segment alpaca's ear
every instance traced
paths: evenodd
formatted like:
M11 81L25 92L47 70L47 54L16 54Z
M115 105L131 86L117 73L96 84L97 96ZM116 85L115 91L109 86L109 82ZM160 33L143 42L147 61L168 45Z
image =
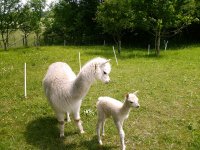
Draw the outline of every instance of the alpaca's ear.
M110 59L107 60L103 63L101 64L104 65L112 60Z
M135 94L136 96L139 91L138 90L133 93Z

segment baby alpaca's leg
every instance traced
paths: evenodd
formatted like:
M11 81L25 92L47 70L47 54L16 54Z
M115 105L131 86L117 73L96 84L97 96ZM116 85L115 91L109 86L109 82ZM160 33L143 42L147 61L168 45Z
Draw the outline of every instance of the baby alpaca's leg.
M105 116L102 121L102 136L106 135L105 134L104 125L105 127L105 120L106 122Z
M117 128L120 136L121 146L122 144L122 150L125 150L126 148L124 140L125 136L125 134L123 128L123 123L122 123L118 121L116 122L115 123Z
M102 143L100 133L102 124L102 120L98 117L98 119L96 129L98 140L99 144L102 145Z
M67 122L71 122L70 115L70 113L68 111L66 114L67 118Z
M97 131L98 141L101 146L103 144L101 140L100 131L101 133L101 126L102 128L102 135L104 135L104 126L105 120L106 118L104 113L101 109L99 106L98 111L98 117L97 128L96 126L97 130L96 128Z

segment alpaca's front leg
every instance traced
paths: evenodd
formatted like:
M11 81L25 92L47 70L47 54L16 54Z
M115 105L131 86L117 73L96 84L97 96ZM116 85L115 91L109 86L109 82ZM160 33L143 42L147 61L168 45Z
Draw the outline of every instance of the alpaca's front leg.
M83 129L82 122L80 118L80 116L79 112L75 112L74 115L74 119L76 124L80 131L80 133L85 133Z
M80 131L80 133L85 133L85 131L83 129L82 123L81 119L75 119L75 122Z
M74 115L74 119L76 124L80 131L80 133L85 133L83 129L82 122L80 118L80 109L82 100L79 100L81 101L77 101L79 102L77 103L75 108L74 109L73 113Z
M125 136L125 134L123 128L123 123L119 122L115 122L116 125L120 136L121 146L122 144L122 150L125 150L126 148L124 140Z

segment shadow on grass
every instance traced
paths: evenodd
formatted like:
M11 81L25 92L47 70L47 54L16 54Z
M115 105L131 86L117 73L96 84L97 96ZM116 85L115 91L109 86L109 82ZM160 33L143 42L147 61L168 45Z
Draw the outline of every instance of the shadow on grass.
M28 144L38 148L39 149L59 150L71 150L85 148L83 149L94 150L110 150L113 148L117 149L115 145L115 147L107 146L100 146L97 141L98 141L96 136L95 136L90 140L85 140L87 139L83 137L86 135L80 136L78 132L74 131L69 131L65 132L65 138L60 138L59 136L59 132L58 123L56 119L52 117L45 117L43 118L39 118L35 120L34 120L27 125L26 130L24 134L26 141Z
M109 150L116 149L119 147L117 146L113 146L99 145L98 143L97 136L92 136L94 137L90 140L86 141L86 140L81 142L80 144L84 146L86 148L84 149L91 150Z
M137 58L147 58L152 59L150 58L156 59L154 58L159 59L163 57L163 56L161 53L160 56L158 56L153 52L152 52L149 54L147 54L147 52L143 50L139 49L140 50L129 50L125 49L125 50L120 53L122 54L120 54L116 52L117 58L123 60ZM85 50L85 54L95 56L101 56L107 58L115 57L114 56L113 52L112 50L100 49L102 50L86 51Z
M39 148L40 149L48 149L52 150L61 149L73 149L78 146L77 145L76 143L71 143L66 145L64 142L65 139L60 138L59 135L59 131L57 121L55 118L48 117L44 118L39 118L29 123L26 128L26 132L24 133L27 143L34 146ZM78 134L75 132L65 132L65 138Z

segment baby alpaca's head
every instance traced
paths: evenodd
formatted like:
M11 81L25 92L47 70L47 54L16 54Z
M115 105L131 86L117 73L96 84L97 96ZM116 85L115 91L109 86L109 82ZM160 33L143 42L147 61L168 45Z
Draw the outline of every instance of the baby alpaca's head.
M140 106L140 104L138 102L138 97L136 95L138 91L137 91L133 93L130 93L126 94L126 100L128 103L129 105L130 103L130 106L137 108L141 107Z

